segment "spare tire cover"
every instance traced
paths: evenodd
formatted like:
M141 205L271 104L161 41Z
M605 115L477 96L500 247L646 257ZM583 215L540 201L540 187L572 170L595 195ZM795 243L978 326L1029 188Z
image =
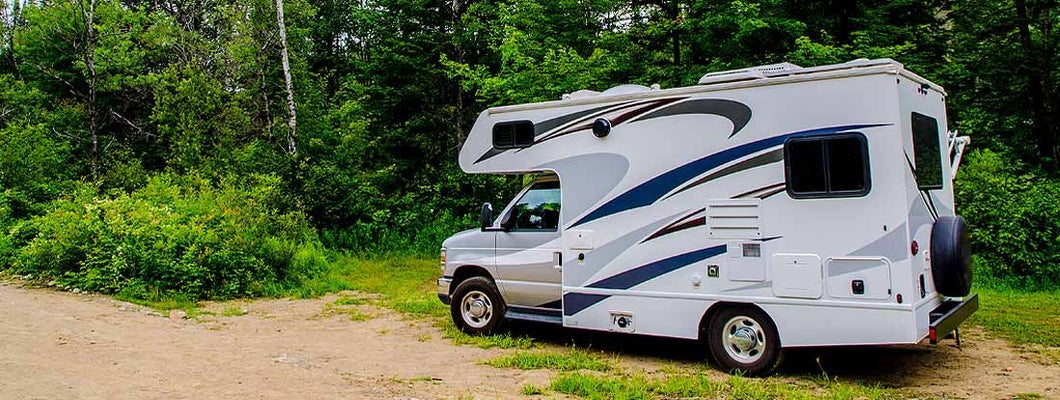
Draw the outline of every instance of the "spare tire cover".
M930 253L933 279L937 292L945 296L960 297L968 295L972 286L971 250L967 227L962 217L958 216L940 216L932 227Z

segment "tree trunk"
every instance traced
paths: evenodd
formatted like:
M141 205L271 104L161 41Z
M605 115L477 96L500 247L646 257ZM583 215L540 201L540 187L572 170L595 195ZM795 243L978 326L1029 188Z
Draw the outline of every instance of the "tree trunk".
M283 13L283 5L282 0L275 0L280 40L280 47L286 88L288 112L288 125L289 129L287 138L288 142L288 151L291 156L297 155L296 136L296 114L293 85L290 67L286 36L286 31Z
M3 8L5 28L4 37L8 61L12 73L18 74L18 69L17 60L14 53L14 46L13 39L15 31L19 24L21 10L22 0L14 0L8 9L6 2L0 2L5 7ZM10 14L6 13L10 10Z
M681 64L681 52L680 29L680 13L681 9L680 4L677 0L671 0L670 4L670 8L667 16L672 24L671 39L673 65L678 66Z
M84 0L78 0L81 9L83 21L85 25L85 46L83 52L83 60L87 68L88 77L88 102L87 106L89 129L91 141L91 167L93 179L99 179L98 113L96 101L97 83L97 75L95 65L94 51L97 39L94 27L95 0L90 0L86 10Z
M1032 116L1031 131L1038 147L1039 163L1046 171L1055 172L1057 164L1056 143L1056 129L1051 121L1052 116L1045 76L1049 72L1043 70L1045 63L1042 57L1049 57L1048 53L1040 56L1035 50L1030 33L1030 23L1027 10L1026 0L1015 0L1014 5L1016 9L1017 25L1019 33L1019 40L1024 52L1025 59L1020 68L1028 80L1028 94L1030 98Z

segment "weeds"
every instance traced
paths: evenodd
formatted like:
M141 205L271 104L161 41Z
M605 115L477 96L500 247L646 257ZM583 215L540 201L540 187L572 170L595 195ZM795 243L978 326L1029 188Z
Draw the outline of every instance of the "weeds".
M538 369L547 369L563 371L589 370L603 372L612 371L618 361L613 357L609 359L601 357L588 351L575 348L571 348L568 352L531 352L523 351L486 361L485 364L499 368L516 368L525 370Z
M667 398L714 398L747 399L779 398L790 399L896 399L905 397L902 393L874 386L828 380L816 381L792 380L781 378L749 378L731 376L724 380L714 380L701 373L667 374L662 377L651 377L642 373L603 375L580 372L572 372L559 375L552 381L550 388L557 392L589 399L644 399Z
M484 336L474 336L464 333L448 322L441 322L436 326L440 326L443 330L442 337L450 340L457 345L473 345L483 349L495 348L508 349L529 349L537 347L537 345L532 338L524 336L514 336L507 332Z

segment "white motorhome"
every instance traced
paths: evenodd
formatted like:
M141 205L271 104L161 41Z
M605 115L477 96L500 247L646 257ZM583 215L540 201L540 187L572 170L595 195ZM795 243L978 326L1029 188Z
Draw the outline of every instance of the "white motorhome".
M490 108L481 114L460 151L459 164L467 173L540 174L493 218L492 206L484 204L482 228L456 234L443 243L438 295L450 305L456 326L469 333L488 334L505 318L551 322L568 327L703 340L721 367L751 374L768 374L779 364L783 347L917 343L926 338L933 343L954 331L978 306L977 296L971 294L970 246L964 221L954 213L953 181L967 138L948 132L944 89L886 59L807 68L783 64L708 74L695 86L663 90L629 84L602 92L578 91L557 101Z

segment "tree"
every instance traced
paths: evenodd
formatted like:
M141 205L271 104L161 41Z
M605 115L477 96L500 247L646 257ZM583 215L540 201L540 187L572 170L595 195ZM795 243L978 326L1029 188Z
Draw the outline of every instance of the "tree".
M284 20L283 9L283 0L275 0L278 30L280 39L280 47L287 98L288 122L289 131L287 136L288 152L292 155L297 155L296 138L296 132L297 122L294 96L294 92L287 46L286 28Z

